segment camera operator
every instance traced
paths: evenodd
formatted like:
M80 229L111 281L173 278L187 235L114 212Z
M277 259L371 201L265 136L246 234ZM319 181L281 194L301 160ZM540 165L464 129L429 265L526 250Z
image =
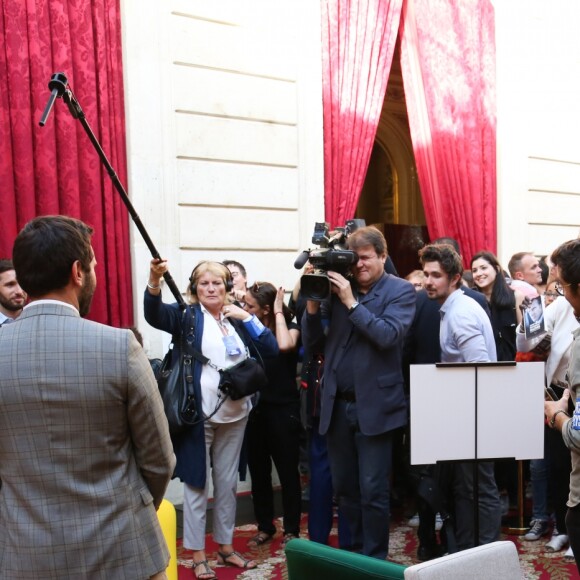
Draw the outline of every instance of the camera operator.
M404 337L412 322L415 310L416 293L411 283L384 272L387 250L385 238L377 228L371 226L358 229L347 238L348 248L356 253L358 260L351 267L352 281L337 272L327 271L332 290L328 335L324 337L319 301L308 300L302 326L305 348L312 348L324 341L325 367L322 389L320 421L320 434L326 435L333 483L338 502L349 524L353 549L379 559L385 559L388 553L390 485L393 431L407 423L407 406L403 387L402 354Z

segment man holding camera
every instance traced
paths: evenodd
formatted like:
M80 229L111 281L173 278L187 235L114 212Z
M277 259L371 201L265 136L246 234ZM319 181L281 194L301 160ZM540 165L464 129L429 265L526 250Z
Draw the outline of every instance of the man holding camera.
M332 292L330 307L328 334L324 335L319 301L308 300L303 320L303 340L306 348L312 349L324 343L325 365L321 397L320 434L326 435L333 483L338 502L349 523L353 549L379 559L386 559L388 552L390 501L390 484L393 431L407 423L407 405L403 387L402 354L404 337L412 322L415 310L416 293L411 283L384 272L387 250L385 238L377 228L371 226L358 229L347 238L347 246L359 258L351 268L352 279L333 271L328 271Z

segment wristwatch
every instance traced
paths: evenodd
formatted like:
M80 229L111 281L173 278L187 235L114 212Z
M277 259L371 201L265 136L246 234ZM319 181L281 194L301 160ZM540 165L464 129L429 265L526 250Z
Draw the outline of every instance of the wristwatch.
M359 302L355 301L351 306L349 309L349 313L351 313L359 306Z

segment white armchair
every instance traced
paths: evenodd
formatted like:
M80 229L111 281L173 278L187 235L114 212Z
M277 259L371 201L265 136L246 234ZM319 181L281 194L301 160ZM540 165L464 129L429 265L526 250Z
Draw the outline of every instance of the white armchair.
M497 541L408 567L404 571L404 580L520 580L523 576L519 561L517 550L512 541Z

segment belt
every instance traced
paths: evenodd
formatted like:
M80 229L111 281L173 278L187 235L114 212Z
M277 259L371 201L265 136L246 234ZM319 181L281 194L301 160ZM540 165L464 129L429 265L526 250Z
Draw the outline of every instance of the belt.
M345 392L337 391L336 396L335 394L335 399L344 401L349 402L355 402L356 400L356 396L354 392L350 392L350 391Z

